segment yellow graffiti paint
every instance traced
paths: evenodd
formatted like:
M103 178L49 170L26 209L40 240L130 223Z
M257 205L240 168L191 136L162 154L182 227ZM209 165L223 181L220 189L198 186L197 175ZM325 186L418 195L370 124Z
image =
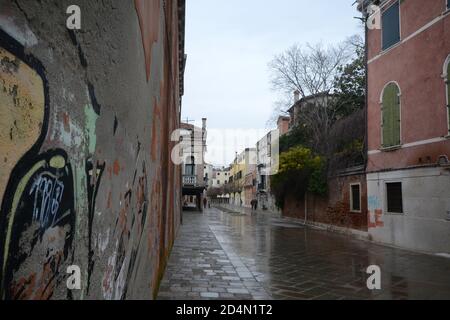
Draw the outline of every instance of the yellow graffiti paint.
M64 157L60 156L55 156L50 159L49 164L52 167L58 169L63 169L66 164Z
M30 67L18 58L4 49L0 47L0 164L0 202L2 200L9 177L14 167L21 158L37 141L41 133L43 125L45 110L45 105L44 84L42 78Z
M43 160L36 163L26 174L21 180L16 190L13 201L11 210L8 216L8 227L6 231L5 245L4 248L3 264L2 269L4 274L8 259L9 251L9 246L11 238L12 228L14 220L14 216L21 197L30 179L34 174L38 170L45 165L45 161Z

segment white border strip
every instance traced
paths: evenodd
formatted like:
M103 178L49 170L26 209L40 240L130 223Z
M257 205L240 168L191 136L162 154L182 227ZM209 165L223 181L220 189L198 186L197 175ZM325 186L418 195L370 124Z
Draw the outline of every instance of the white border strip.
M450 140L444 137L437 137L439 138L434 138L426 140L423 140L405 144L404 144L398 149L403 149L412 147L424 145L429 144L446 141L448 141ZM382 150L371 150L367 152L370 155L377 154L383 152Z

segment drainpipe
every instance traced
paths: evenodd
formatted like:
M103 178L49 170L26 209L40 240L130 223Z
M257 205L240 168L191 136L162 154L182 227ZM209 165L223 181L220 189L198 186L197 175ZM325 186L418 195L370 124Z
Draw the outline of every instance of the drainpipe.
M365 116L365 133L364 150L365 154L364 169L365 173L367 171L368 153L368 87L369 89L368 82L368 28L367 24L368 18L366 13L365 19L363 19L364 24L365 36L365 55L364 53L365 61L364 60L365 68L365 110L364 114ZM364 5L362 9L363 11L364 9Z
M307 220L307 190L305 193L305 203L304 208L305 214L304 223L306 226Z

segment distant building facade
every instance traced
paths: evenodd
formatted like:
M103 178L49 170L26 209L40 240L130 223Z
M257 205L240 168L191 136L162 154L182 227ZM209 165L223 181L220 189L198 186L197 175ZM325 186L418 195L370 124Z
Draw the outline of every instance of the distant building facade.
M210 164L205 163L204 167L204 171L203 176L205 185L209 188L213 186L214 182L213 178L214 166Z
M229 180L230 174L230 168L227 168L223 167L221 168L213 168L212 173L212 182L211 186L217 188L223 187L223 186L227 185Z
M311 105L316 106L324 105L325 107L329 103L333 96L327 92L323 92L303 97L302 98L297 90L294 94L294 103L288 110L289 116L289 120L288 130L290 130L298 124L300 120L300 116L302 109L311 106ZM280 117L278 120L279 124L284 131L285 128L285 119L280 124Z
M257 181L256 179L257 175L256 166L252 166L251 171L246 174L244 181L244 206L247 207L251 207L251 205L253 200L258 200L256 199Z
M204 192L207 187L205 180L205 164L204 159L206 151L206 138L207 136L206 123L205 117L202 121L202 129L191 124L185 123L181 123L181 129L180 140L182 146L181 151L181 157L183 161L182 170L182 184L183 206L197 207L197 209L202 210L202 201L204 196Z
M262 139L257 142L256 147L257 159L256 180L257 184L256 189L256 198L258 201L258 207L265 210L269 210L273 212L278 212L279 210L276 205L275 198L271 193L270 182L271 175L276 174L278 170L279 158L279 137L287 133L289 129L290 118L285 116L278 117L277 126L278 128L267 133Z
M230 167L230 176L229 181L231 194L230 195L230 203L239 206L244 206L246 202L246 196L244 191L245 179L246 175L251 172L255 170L256 166L256 148L247 148L239 154L238 154L233 162Z

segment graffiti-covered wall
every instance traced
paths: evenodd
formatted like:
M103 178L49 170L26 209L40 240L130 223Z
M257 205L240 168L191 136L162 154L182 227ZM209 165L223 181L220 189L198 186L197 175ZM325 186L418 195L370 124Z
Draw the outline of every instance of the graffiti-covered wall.
M170 153L174 142L170 142L170 134L179 124L184 58L184 0L158 0L56 1L0 0L0 291L2 299L149 299L154 297L180 220L180 170L170 162ZM80 30L67 29L67 8L75 2L80 7ZM69 290L67 267L77 265L81 273L81 289Z

